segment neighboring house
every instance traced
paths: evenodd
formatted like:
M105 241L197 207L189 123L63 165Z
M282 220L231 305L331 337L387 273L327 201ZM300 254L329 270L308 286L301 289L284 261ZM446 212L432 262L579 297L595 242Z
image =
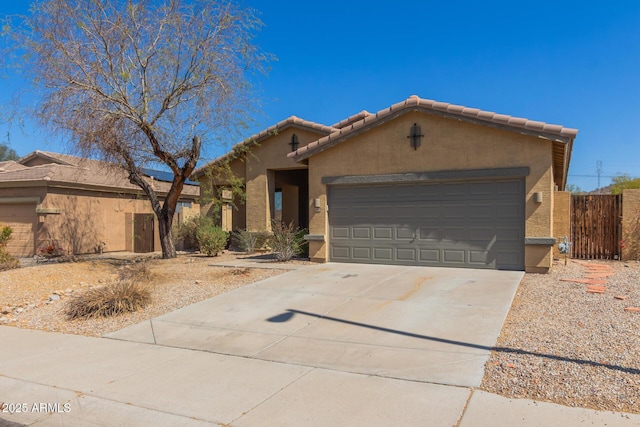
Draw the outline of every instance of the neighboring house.
M248 149L248 154L236 149L227 155L197 170L193 176L206 188L225 185L207 178L207 170L217 162L230 161L231 170L245 181L246 202L235 212L223 206L223 225L257 231L268 230L280 202L282 219L308 229L309 252L312 261L325 261L504 269L546 272L552 264L554 209L554 193L565 188L573 143L578 130L455 105L412 97L374 114L364 111L332 126L325 126L291 117L239 144Z
M14 230L8 248L12 255L22 257L38 254L40 249L51 244L61 247L68 253L81 254L102 251L125 251L148 252L160 249L157 227L157 220L146 197L140 188L130 183L125 173L103 162L50 152L36 151L15 161L0 162L0 224L8 225ZM199 186L194 183L185 186L179 204L181 215L194 212L199 214ZM161 172L144 170L160 195L165 195L170 186Z

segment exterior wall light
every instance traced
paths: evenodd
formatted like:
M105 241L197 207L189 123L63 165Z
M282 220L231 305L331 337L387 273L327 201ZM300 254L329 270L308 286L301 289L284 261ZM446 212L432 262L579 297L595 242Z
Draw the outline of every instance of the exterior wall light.
M406 137L411 140L410 141L411 145L414 149L415 151L421 144L421 139L424 135L422 133L420 126L415 123L414 123L410 130L410 134Z
M296 151L299 145L299 141L297 135L295 134L293 134L291 138L291 142L289 143L291 146L291 152Z

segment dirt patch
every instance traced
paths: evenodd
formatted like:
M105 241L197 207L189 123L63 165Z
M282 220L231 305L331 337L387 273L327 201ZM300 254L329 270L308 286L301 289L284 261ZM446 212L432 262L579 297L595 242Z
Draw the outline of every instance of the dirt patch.
M182 254L176 259L166 260L145 256L112 254L66 263L42 263L0 273L0 325L4 325L92 336L100 336L203 300L256 281L284 273L285 270L253 268L231 268L211 266L216 262L230 260L246 256L241 253L227 252L217 257L208 257L197 254ZM68 321L63 310L70 299L91 288L102 286L117 278L120 269L137 262L146 262L150 273L150 286L152 290L152 302L144 310L108 318Z

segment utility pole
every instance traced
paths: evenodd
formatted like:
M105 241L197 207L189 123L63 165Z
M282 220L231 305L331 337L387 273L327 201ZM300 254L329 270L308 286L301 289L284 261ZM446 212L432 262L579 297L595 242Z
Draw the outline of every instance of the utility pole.
M598 180L597 184L597 188L600 189L600 178L602 171L602 161L600 160L599 159L596 163L596 171Z

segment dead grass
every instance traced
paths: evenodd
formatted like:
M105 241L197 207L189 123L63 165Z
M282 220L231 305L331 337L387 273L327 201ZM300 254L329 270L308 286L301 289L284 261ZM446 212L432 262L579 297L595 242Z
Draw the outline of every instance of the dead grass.
M126 313L133 312L143 309L151 300L151 293L149 287L145 284L135 280L129 279L119 280L102 287L91 289L76 297L71 298L67 303L65 312L69 320L83 318L88 319L93 318L114 316Z

